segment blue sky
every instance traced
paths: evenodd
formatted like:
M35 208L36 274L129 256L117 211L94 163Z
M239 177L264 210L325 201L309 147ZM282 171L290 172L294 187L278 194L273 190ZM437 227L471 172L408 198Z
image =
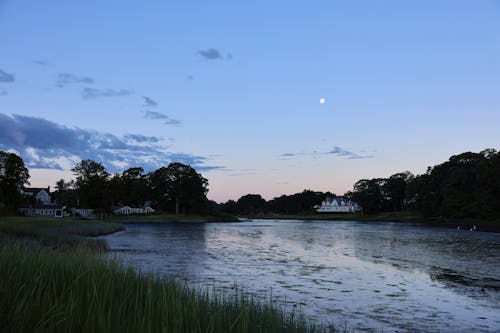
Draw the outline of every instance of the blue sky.
M221 202L248 193L260 193L267 199L308 189L345 193L360 178L387 177L402 170L423 173L428 166L443 162L454 154L500 147L500 2L491 0L465 1L212 1L184 1L180 3L163 1L0 1L0 149L16 151L24 158L32 174L31 184L38 186L54 185L56 179L72 177L69 169L81 159L91 158L103 163L110 171L121 172L125 168L140 165L151 171L174 160L193 165L209 180L209 198Z

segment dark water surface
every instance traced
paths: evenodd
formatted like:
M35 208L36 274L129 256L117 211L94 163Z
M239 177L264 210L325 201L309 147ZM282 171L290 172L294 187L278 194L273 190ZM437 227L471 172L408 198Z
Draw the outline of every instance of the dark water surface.
M271 294L277 302L291 308L299 308L309 317L318 322L330 323L356 331L393 332L500 332L500 234L443 229L399 223L379 222L278 221L268 220L256 220L248 222L187 225L127 225L125 231L105 237L111 249L109 256L116 257L140 270L152 270L161 274L172 274L186 280L190 285L232 290L235 285L258 298L268 299Z

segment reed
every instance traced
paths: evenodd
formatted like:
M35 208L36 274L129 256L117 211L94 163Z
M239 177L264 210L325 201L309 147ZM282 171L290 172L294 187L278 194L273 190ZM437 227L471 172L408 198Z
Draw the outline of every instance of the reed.
M257 302L239 292L232 295L221 293L214 294L203 290L194 290L174 278L157 276L149 273L138 273L112 260L106 260L84 247L79 247L63 252L40 246L30 241L3 241L0 247L0 326L3 332L207 332L320 332L333 331L333 327L325 327L311 324L302 316L273 306L271 302Z
M61 250L69 250L74 248L85 247L94 251L101 252L107 249L106 240L89 238L96 236L108 234L125 229L122 224L97 221L47 218L13 217L0 217L0 235L4 238L11 238L26 239L43 246Z

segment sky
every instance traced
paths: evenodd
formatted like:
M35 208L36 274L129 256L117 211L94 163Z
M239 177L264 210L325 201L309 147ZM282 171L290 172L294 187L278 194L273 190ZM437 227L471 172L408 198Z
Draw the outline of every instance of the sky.
M13 151L23 158L31 173L31 186L54 186L57 179L72 179L71 168L82 159L92 159L104 164L109 171L117 174L130 167L141 166L148 172L173 162L188 163L209 180L209 199L221 202L255 192L267 199L308 189L343 194L362 178L386 177L405 170L418 174L458 153L500 147L500 0L340 1L57 1L0 0L0 150Z

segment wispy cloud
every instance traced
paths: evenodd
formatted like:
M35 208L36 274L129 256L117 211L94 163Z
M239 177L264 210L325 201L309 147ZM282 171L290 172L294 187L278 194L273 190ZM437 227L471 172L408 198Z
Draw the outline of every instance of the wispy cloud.
M189 75L185 77L187 78L186 79L190 80L194 80L194 76L193 75Z
M82 97L85 99L90 99L102 97L113 97L128 96L134 93L133 92L133 91L126 89L121 89L117 90L111 89L104 89L88 88L84 88L82 92Z
M337 146L336 145L333 149L327 152L326 152L322 154L326 154L338 156L343 156L349 159L359 159L372 158L375 156L369 155L359 155L353 152L349 151Z
M37 65L42 66L48 66L52 64L49 61L45 60L33 60L32 62Z
M57 75L56 85L59 87L63 87L69 84L92 84L96 81L92 78L83 76L79 76L74 74L68 73L61 73Z
M256 175L258 172L258 170L254 169L235 169L223 168L218 171L223 171L225 176L235 177L252 175Z
M206 59L211 60L224 59L220 51L214 48L209 48L205 50L198 50L197 53L199 55Z
M307 154L300 152L302 153L285 153L279 155L282 157L292 157L305 155Z
M154 107L158 106L158 103L154 100L151 98L146 96L142 96L145 104L142 106L149 107Z
M3 96L8 94L9 93L5 90L0 90L0 96Z
M161 137L151 136L146 136L138 134L127 134L123 137L126 139L140 143L156 143L161 141L162 139Z
M181 125L182 123L180 120L174 119L163 113L159 112L146 110L147 111L143 111L144 117L144 118L149 119L157 120L161 120L163 124L168 125Z
M13 150L19 153L29 167L34 168L69 169L82 159L91 159L101 162L112 172L120 172L125 168L135 166L141 166L150 171L174 161L188 164L200 171L206 171L223 168L222 167L206 165L206 157L185 153L169 152L158 137L149 137L138 134L128 134L122 137L109 133L64 126L42 118L19 115L8 115L0 113L0 150Z
M15 81L15 79L14 75L6 72L0 69L0 82L10 83Z
M348 159L361 159L372 158L375 156L369 155L360 155L342 148L336 145L333 149L325 152L316 151L316 150L310 153L299 152L295 153L284 153L279 155L285 159L293 157L300 156L310 156L315 159L319 158L323 155L331 155L344 157Z

